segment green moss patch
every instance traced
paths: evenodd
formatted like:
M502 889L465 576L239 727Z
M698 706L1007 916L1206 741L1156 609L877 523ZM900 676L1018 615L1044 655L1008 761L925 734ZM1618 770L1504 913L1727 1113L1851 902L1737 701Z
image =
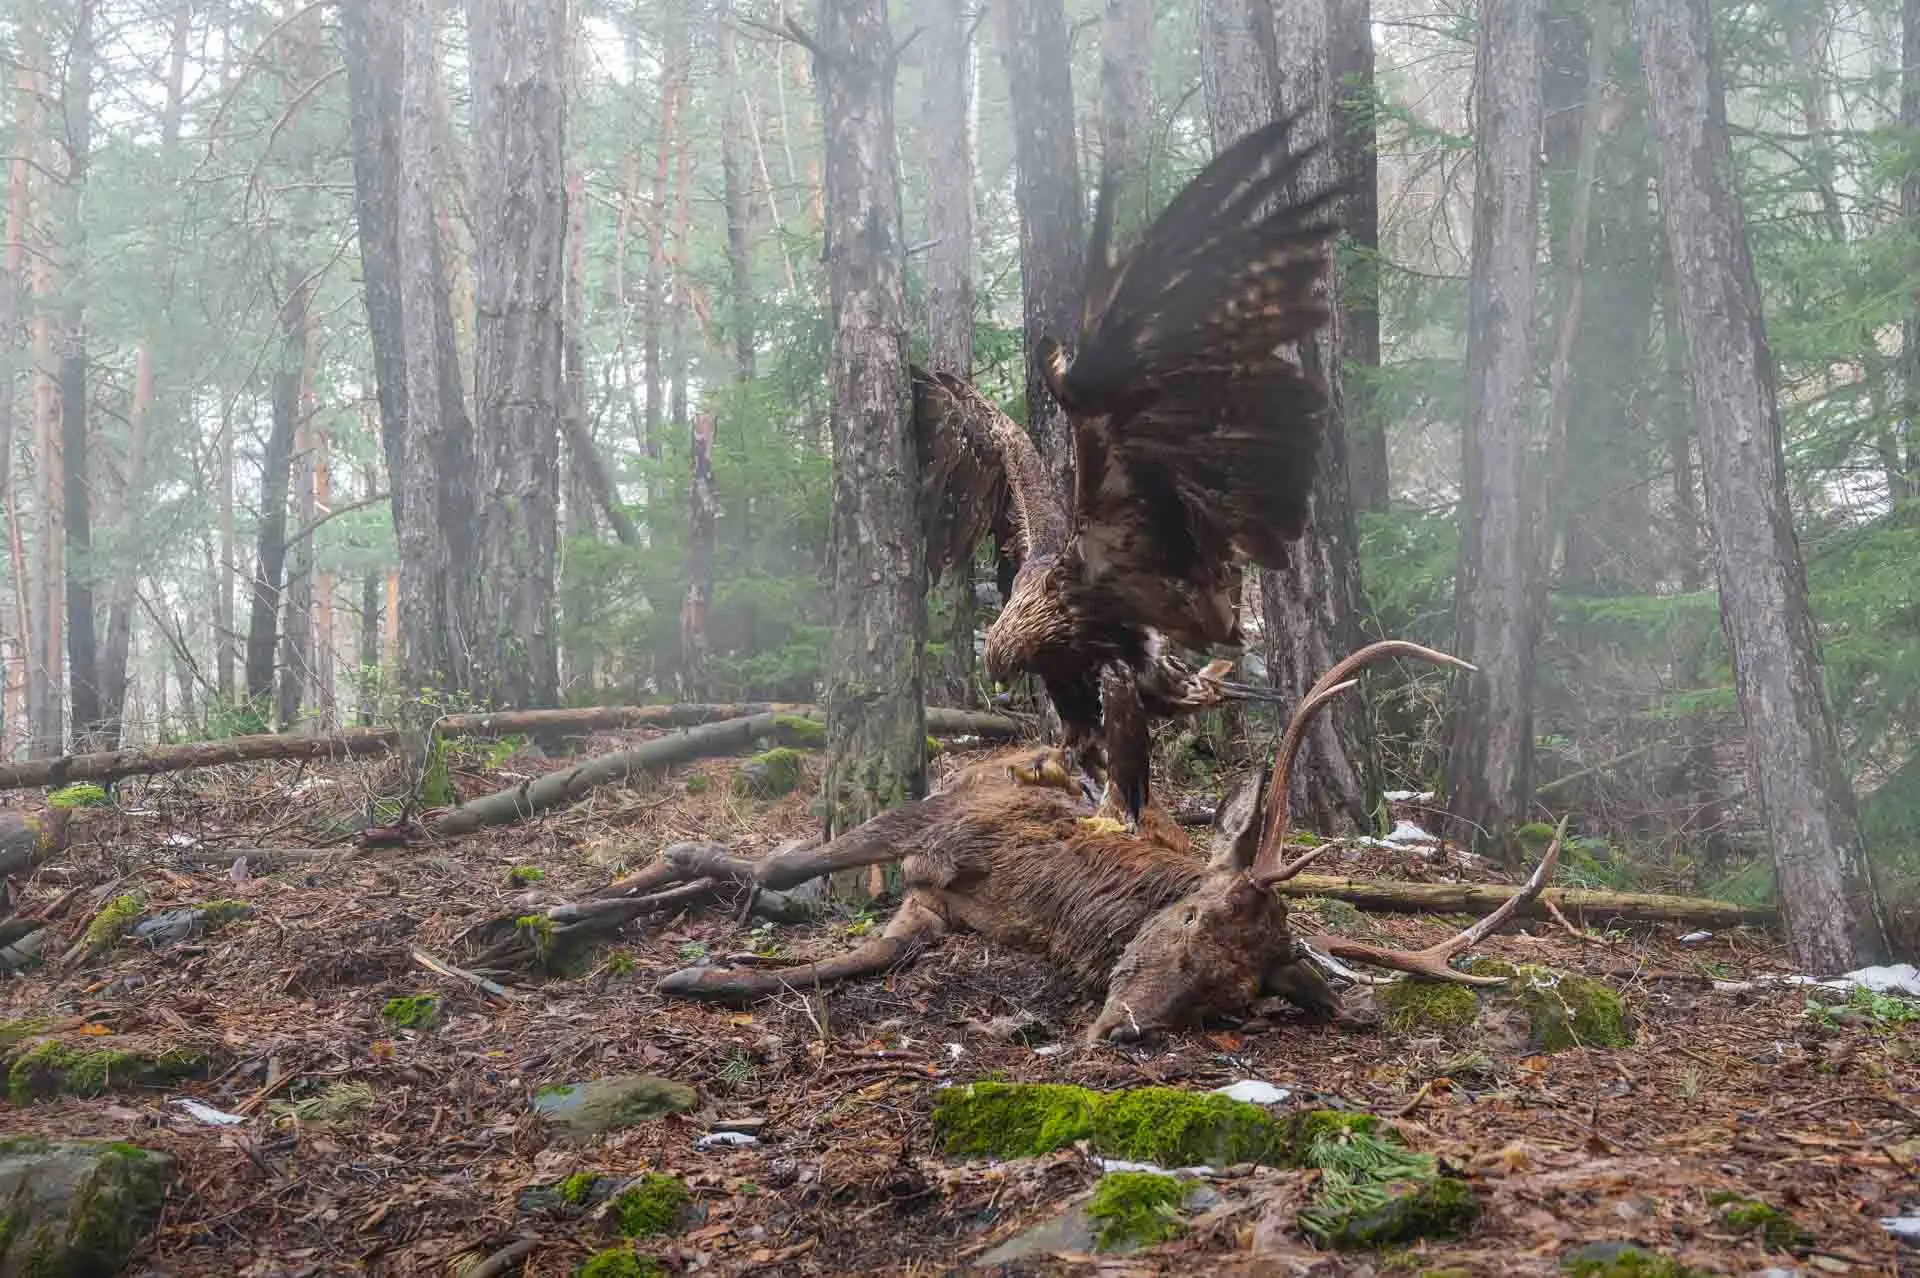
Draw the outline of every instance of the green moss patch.
M1096 1244L1103 1250L1124 1250L1155 1245L1178 1236L1185 1228L1179 1210L1186 1197L1186 1188L1173 1176L1142 1172L1114 1172L1102 1177L1086 1207L1088 1219L1094 1224Z
M107 806L110 797L101 785L90 783L75 783L60 788L48 794L48 802L51 807L71 809Z
M651 1237L675 1232L683 1220L690 1200L689 1190L683 1181L672 1175L649 1173L619 1192L612 1200L612 1213L620 1233L627 1237Z
M8 1048L15 1044L42 1035L52 1023L48 1018L24 1018L0 1022L0 1051Z
M1038 1156L1092 1136L1094 1112L1103 1095L1072 1085L979 1083L942 1090L935 1104L933 1118L937 1138L948 1155L1011 1158Z
M529 865L516 865L509 869L507 877L510 886L526 886L542 881L545 877L545 872L540 867Z
M1790 1213L1764 1202L1725 1192L1719 1192L1709 1196L1709 1203L1716 1208L1716 1216L1722 1225L1742 1233L1758 1233L1769 1248L1779 1251L1800 1251L1809 1248L1813 1242L1811 1235L1804 1231Z
M659 1278L665 1271L657 1260L638 1254L629 1248L613 1248L598 1252L581 1265L576 1272L577 1278Z
M1195 1094L1172 1088L1151 1087L1116 1093L1105 1098L1095 1114L1095 1147L1105 1156L1168 1166L1224 1166L1248 1162L1283 1166L1288 1143L1286 1123L1271 1116L1264 1108L1211 1093Z
M801 748L824 749L827 742L826 726L821 721L799 715L776 715L773 722L776 737L783 745Z
M40 1142L37 1148L15 1147L0 1152L0 1200L7 1208L0 1220L0 1271L49 1278L60 1275L111 1274L120 1272L157 1217L171 1179L172 1163L166 1156L124 1143Z
M1443 982L1403 978L1381 988L1378 996L1386 1026L1395 1032L1406 1033L1431 1029L1452 1029L1471 1024L1478 1014L1479 1002L1474 992L1465 986Z
M734 778L735 793L743 797L770 799L786 796L798 788L804 775L804 756L800 750L786 746L780 746L752 758L740 767Z
M438 998L432 995L415 995L390 998L382 1007L381 1018L394 1029L429 1029L438 1023L440 1016L440 1006Z
M7 1075L7 1095L15 1105L28 1105L39 1099L62 1094L84 1097L98 1096L110 1091L154 1086L204 1073L208 1062L203 1053L174 1049L154 1053L132 1048L79 1046L49 1039L12 1059Z
M205 926L210 930L250 916L254 912L246 900L220 898L203 902L196 908L202 917Z
M129 894L118 897L95 915L85 931L85 944L88 954L100 954L112 949L139 918L142 907L140 896Z
M1532 965L1519 966L1482 958L1467 965L1473 973L1506 977L1507 986L1486 991L1487 996L1510 1003L1527 1013L1530 1049L1540 1052L1554 1052L1574 1047L1619 1048L1630 1046L1634 1038L1634 1025L1619 994L1600 982L1581 976Z
M1434 1156L1407 1150L1390 1128L1340 1115L1341 1122L1318 1121L1304 1126L1294 1152L1302 1164L1321 1170L1312 1202L1297 1216L1300 1229L1325 1245L1347 1248L1375 1248L1424 1238L1449 1237L1466 1231L1477 1216L1479 1206L1465 1180L1440 1174Z
M1706 1273L1681 1264L1671 1258L1647 1251L1630 1243L1602 1242L1583 1246L1562 1257L1561 1270L1572 1278L1709 1278Z

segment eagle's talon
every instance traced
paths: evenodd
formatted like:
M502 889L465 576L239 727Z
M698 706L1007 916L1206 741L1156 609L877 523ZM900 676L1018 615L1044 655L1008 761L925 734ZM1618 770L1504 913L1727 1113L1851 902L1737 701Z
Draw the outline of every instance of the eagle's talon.
M1128 829L1127 823L1114 817L1095 815L1097 816L1079 818L1079 824L1096 833L1119 834L1128 834L1133 832Z

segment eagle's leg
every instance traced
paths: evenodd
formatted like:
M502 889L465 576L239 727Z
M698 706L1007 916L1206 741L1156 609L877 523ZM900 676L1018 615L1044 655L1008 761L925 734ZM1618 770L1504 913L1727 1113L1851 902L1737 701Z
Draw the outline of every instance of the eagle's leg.
M1101 799L1094 815L1088 818L1082 818L1081 824L1102 832L1134 835L1139 833L1138 814L1129 812L1128 807L1120 795L1110 776L1104 786Z

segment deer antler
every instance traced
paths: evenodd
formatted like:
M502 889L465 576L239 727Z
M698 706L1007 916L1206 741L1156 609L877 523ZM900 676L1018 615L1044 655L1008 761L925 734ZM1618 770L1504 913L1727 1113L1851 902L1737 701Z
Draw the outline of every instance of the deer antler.
M1331 936L1318 936L1306 939L1302 944L1339 959L1367 962L1386 969L1405 972L1437 980L1476 986L1500 985L1507 978L1463 973L1448 966L1451 957L1477 944L1506 924L1518 911L1538 897L1548 881L1557 862L1569 820L1563 816L1548 850L1524 886L1487 916L1446 941L1416 952L1392 950Z
M1293 767L1315 712L1341 693L1357 685L1352 676L1366 666L1389 656L1409 656L1474 672L1477 668L1460 658L1404 640L1386 640L1365 646L1342 660L1322 675L1301 699L1283 734L1268 791L1265 827L1254 863L1255 868L1270 866L1285 840L1290 818L1289 794ZM1278 874L1290 878L1304 868L1309 858L1302 858ZM1282 882L1269 870L1260 872L1265 882Z

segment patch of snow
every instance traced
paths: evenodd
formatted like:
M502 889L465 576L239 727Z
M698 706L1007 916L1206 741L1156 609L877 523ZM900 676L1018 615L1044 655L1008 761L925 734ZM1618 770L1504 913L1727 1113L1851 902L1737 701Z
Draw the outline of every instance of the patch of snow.
M1920 968L1904 963L1884 966L1869 966L1834 978L1822 979L1798 975L1783 977L1785 984L1812 985L1839 991L1847 991L1858 986L1879 994L1898 994L1920 998Z
M753 1147L759 1144L758 1137L747 1133L728 1131L717 1131L702 1135L696 1141L696 1149L709 1150L727 1147Z
M1055 1043L1034 1048L1034 1055L1041 1057L1049 1057L1061 1054L1066 1050L1065 1045Z
M1215 1093L1224 1095L1233 1100L1262 1105L1271 1105L1285 1102L1291 1095L1290 1091L1262 1080L1249 1079L1238 1081L1227 1086L1214 1089Z
M1678 939L1680 944L1698 944L1713 938L1713 932L1701 930L1688 933Z
M248 1121L246 1117L216 1109L189 1098L177 1098L169 1102L186 1110L190 1115L204 1123L214 1126L226 1126L242 1124Z
M944 1045L951 1059L956 1060L960 1059L965 1050L962 1044L955 1042L951 1042Z
M1394 829L1386 838L1388 845L1397 845L1409 843L1433 843L1438 842L1437 838L1420 827L1410 822L1402 821L1397 823Z
M1432 802L1436 796L1431 792L1418 792L1406 790L1386 791L1382 797L1389 802Z
M1898 1237L1920 1241L1920 1214L1901 1217L1889 1217L1881 1218L1880 1223L1887 1231Z
M178 831L173 831L166 834L161 841L163 846L179 848L185 848L198 846L201 840L194 836Z
M1205 1166L1198 1166L1170 1169L1148 1162L1101 1158L1094 1159L1103 1172L1145 1172L1162 1175L1185 1176L1207 1176L1214 1170Z

